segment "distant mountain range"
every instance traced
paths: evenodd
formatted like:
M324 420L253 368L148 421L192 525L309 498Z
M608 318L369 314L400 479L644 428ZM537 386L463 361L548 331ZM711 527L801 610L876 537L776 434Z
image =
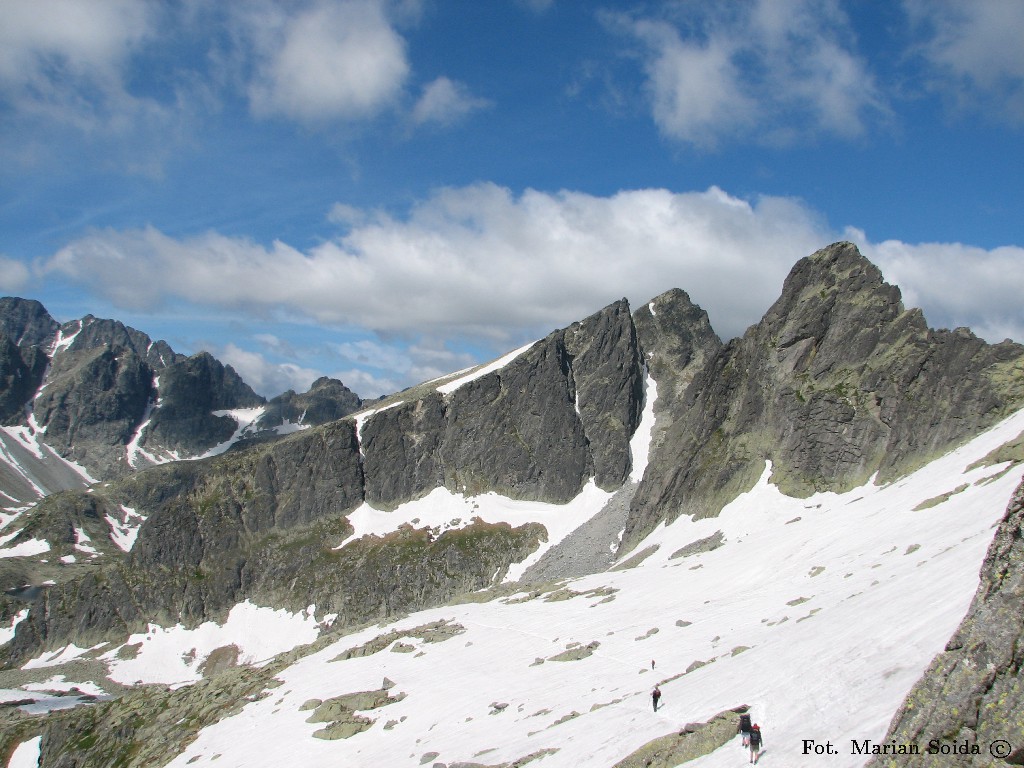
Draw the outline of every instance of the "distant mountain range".
M1014 648L1024 647L1024 623L1011 607L1024 593L1019 529L1024 444L1017 421L1024 406L1024 347L1010 341L989 345L966 329L934 330L851 244L839 242L795 263L776 304L741 337L724 343L683 290L673 289L634 309L624 299L489 364L364 404L340 382L322 378L305 394L290 392L267 401L208 353L186 357L115 321L88 317L59 326L36 301L0 298L0 578L11 591L0 603L6 665L0 683L25 701L54 688L53 672L75 682L81 706L44 716L25 703L0 712L0 751L36 756L44 766L207 764L254 765L243 745L221 740L216 751L189 752L252 709L270 731L298 708L263 711L263 698L286 700L293 674L323 649L353 654L351 698L323 696L302 703L302 720L324 724L316 746L292 726L284 731L312 750L304 765L376 765L393 744L393 765L676 765L684 752L703 766L725 765L734 705L768 706L772 692L692 713L694 736L667 742L645 737L645 762L628 762L639 743L633 736L588 752L576 740L597 738L613 719L630 734L652 733L632 670L627 695L586 671L629 618L620 604L604 624L598 601L662 601L635 639L662 665L688 645L670 634L704 620L711 649L757 613L746 633L762 640L661 679L668 703L686 690L699 666L706 686L726 690L750 658L785 664L780 637L827 655L813 628L872 622L871 608L850 600L890 577L927 585L946 573L955 614L890 630L928 653L885 651L861 673L879 677L870 717L841 727L880 743L898 702L963 616L993 524L1003 520L984 566L983 589L952 644L892 723L898 740L1005 739L1024 756L1023 698ZM520 623L565 651L535 662L573 660L560 685L582 699L599 690L604 698L556 734L538 723L557 706L554 689L522 689L516 722L536 714L539 730L507 728L513 712L497 691L485 734L499 759L461 751L449 735L473 718L457 706L438 733L412 714L384 722L357 712L402 710L390 687L427 702L426 683L382 649L423 653L465 631L497 669L506 661L500 640L437 618L442 606L457 606L462 621ZM864 547L881 544L858 527L837 540L846 516L874 526L909 558L930 536L961 555L953 568L931 552L915 570ZM822 596L802 626L745 602L748 595L811 601L800 589ZM768 743L776 765L816 764L800 752L799 730L776 711L777 731L792 738ZM854 662L844 672L807 681L811 696L840 696ZM540 620L522 606L585 597L593 611L551 607ZM483 670L451 664L434 673L479 686ZM746 526L786 557L767 561L743 539ZM885 580L890 605L914 605L914 595ZM948 458L967 445L980 457L959 463ZM779 689L773 701L810 707ZM846 745L842 765L864 764ZM427 610L420 629L410 632L414 612ZM367 644L344 651L353 631ZM733 577L750 584L746 592L724 582ZM904 485L919 496L905 508Z
M168 345L115 321L87 317L59 325L37 301L0 297L0 423L10 428L0 431L0 493L25 504L53 491L83 486L82 478L109 479L164 462L218 454L239 441L306 428L338 419L359 408L361 400L339 381L323 378L302 396L290 391L269 401L258 395L230 368L204 352L188 357L175 353Z

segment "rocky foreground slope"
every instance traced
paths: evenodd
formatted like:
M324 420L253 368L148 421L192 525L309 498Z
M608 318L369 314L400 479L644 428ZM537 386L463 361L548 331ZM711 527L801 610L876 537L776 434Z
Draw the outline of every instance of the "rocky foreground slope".
M997 530L981 570L981 583L966 617L898 711L885 738L885 744L919 745L919 754L875 758L871 766L945 766L951 763L951 754L928 746L954 745L960 749L953 758L958 766L989 766L994 764L1024 765L1024 678L1020 675L1024 659L1024 483L1017 490Z
M7 384L0 403L30 400L32 421L22 427L44 432L53 450L104 469L110 482L53 494L7 520L0 574L12 584L56 582L34 595L0 600L0 620L15 630L5 649L9 670L66 647L115 649L151 624L194 628L207 621L221 622L243 601L311 614L334 632L447 602L494 585L552 536L553 524L484 522L473 499L503 498L536 505L564 504L590 493L628 510L619 536L586 544L621 559L647 541L630 564L667 555L651 537L664 522L713 519L728 503L757 485L768 465L771 483L795 498L895 481L1024 407L1024 347L1011 342L989 345L966 330L931 331L920 312L903 308L898 291L849 243L838 243L797 262L777 303L742 337L722 344L703 313L682 291L668 291L632 313L624 299L480 371L422 385L345 417L331 391L320 402L322 425L209 458L125 472L133 445L149 451L140 435L160 436L162 451L183 449L190 436L224 440L215 410L247 404L246 388L204 356L183 359L129 330L100 320L57 328L39 308L15 302L5 323ZM441 494L467 511L444 525L427 524L413 512ZM710 530L677 558L717 550L723 541ZM285 423L299 406L293 392L268 411ZM637 443L645 405L654 419L648 441ZM365 536L362 519L388 520L394 521ZM89 381L105 382L99 398L82 398ZM174 397L194 386L208 394Z

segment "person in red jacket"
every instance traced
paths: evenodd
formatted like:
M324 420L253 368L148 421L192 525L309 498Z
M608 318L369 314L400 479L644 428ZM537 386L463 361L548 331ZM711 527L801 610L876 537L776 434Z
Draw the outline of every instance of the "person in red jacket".
M752 727L749 738L750 758L750 763L756 763L763 743L763 739L759 725L755 723Z

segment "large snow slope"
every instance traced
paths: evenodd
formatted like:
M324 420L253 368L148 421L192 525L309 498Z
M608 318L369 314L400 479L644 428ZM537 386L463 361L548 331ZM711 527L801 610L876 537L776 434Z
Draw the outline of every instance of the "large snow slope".
M851 752L850 740L882 740L890 719L907 692L959 624L977 587L979 568L999 519L1024 472L1022 466L970 466L1024 430L1024 410L963 447L893 484L800 499L783 496L770 482L770 465L754 489L731 502L718 518L661 525L633 552L655 551L636 566L568 582L566 590L526 591L492 600L429 610L347 636L286 668L266 697L206 730L170 765L189 766L401 766L468 761L494 765L550 749L530 766L609 766L648 741L741 704L749 704L766 737L762 764L781 766L858 766L867 759ZM319 631L313 609L293 616L245 605L245 622L168 631L152 628L131 665L111 671L123 679L187 684L208 650L234 643L245 661L309 640ZM386 676L396 703L361 713L375 722L368 729L347 739L329 741L312 736L326 724L309 722L309 700L380 688ZM437 526L450 510L495 517L506 508L517 525L532 514L521 505L435 494L395 511L403 519ZM407 635L370 654L337 661L343 653L394 630L408 630L441 619L465 630L438 643ZM538 505L532 515L543 523L563 514L581 522L607 498L590 487L569 506ZM736 741L690 764L695 768L714 768L747 762ZM682 547L720 532L724 543L711 551L672 558ZM840 754L829 757L802 754L804 739L833 743ZM363 534L391 527L365 509L356 522ZM661 681L664 695L659 713L652 712L650 690ZM552 658L571 648L584 648L576 661ZM61 658L73 658L84 649L68 649ZM59 663L52 655L34 665Z
M729 505L718 518L694 522L685 518L655 531L635 551L658 545L658 550L636 567L569 582L573 595L556 601L528 592L486 602L439 608L351 635L285 669L270 695L206 730L172 765L269 766L301 761L304 766L394 766L473 761L491 765L554 749L531 766L609 766L646 742L740 704L750 705L767 738L762 765L860 766L866 758L851 753L850 740L880 740L903 697L962 619L977 586L980 561L1023 469L1002 465L967 468L1024 429L1023 411L962 448L894 484L797 499L784 496L769 482L769 466L755 488ZM368 730L344 740L327 741L312 737L325 724L308 722L307 701L380 688L386 675L400 701L362 714L376 721ZM410 629L438 619L456 623L466 630L440 643L402 637L410 652L383 651L338 662L337 656L391 630ZM705 768L745 764L746 756L735 741L690 765ZM713 551L672 559L678 548L721 531L726 543ZM804 739L835 743L840 753L830 758L801 754ZM592 645L592 654L571 662L551 659L574 644ZM661 711L653 713L649 694L654 684L665 680ZM707 663L683 675L697 661Z

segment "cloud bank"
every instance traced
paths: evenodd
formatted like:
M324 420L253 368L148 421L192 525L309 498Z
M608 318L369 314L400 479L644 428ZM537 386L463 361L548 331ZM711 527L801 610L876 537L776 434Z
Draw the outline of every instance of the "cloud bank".
M1009 247L987 250L956 244L873 243L855 228L837 232L800 200L766 196L748 202L714 187L702 192L678 193L663 189L631 190L604 197L569 191L516 193L487 183L440 190L400 218L372 211L347 211L355 222L345 234L303 252L279 241L267 246L214 233L179 240L152 228L125 231L99 230L73 242L36 266L39 276L62 275L126 309L139 310L179 300L259 316L282 311L331 326L361 328L382 336L476 339L498 348L579 319L625 295L635 306L668 289L679 286L707 311L718 334L729 339L757 321L779 294L783 280L796 260L837 239L852 239L904 292L909 305L921 305L933 326L971 325L987 336L1024 338L1019 296L1024 295L1023 248Z

